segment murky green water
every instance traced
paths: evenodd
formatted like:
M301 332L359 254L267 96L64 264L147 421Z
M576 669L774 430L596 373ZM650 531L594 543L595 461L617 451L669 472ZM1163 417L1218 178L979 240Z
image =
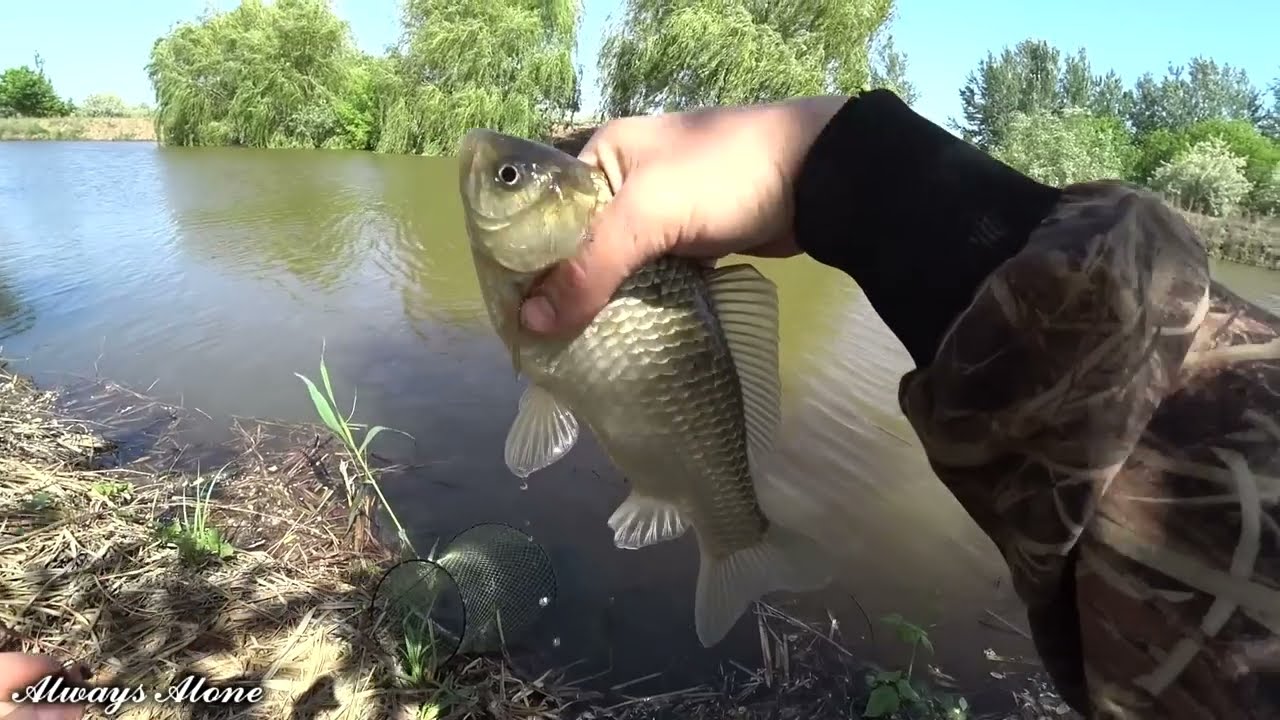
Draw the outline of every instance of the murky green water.
M422 546L478 522L500 521L524 528L550 548L558 563L562 601L542 642L554 658L614 665L613 682L663 670L657 691L699 678L728 656L752 666L759 662L754 623L742 622L724 646L704 652L693 637L692 604L696 557L690 538L637 552L615 550L605 520L624 495L622 482L590 440L580 443L567 459L522 484L504 468L500 451L520 391L508 359L487 326L464 241L451 161L342 152L158 149L148 144L0 143L0 356L26 360L21 367L45 379L95 373L184 402L223 420L233 415L312 420L312 410L294 371L314 374L322 341L340 395L359 388L358 419L393 426L414 436L416 443L387 437L384 455L419 466L386 492ZM786 398L780 471L830 476L854 473L864 490L831 511L859 531L845 558L845 583L873 618L892 611L931 624L941 666L972 682L994 668L981 659L982 648L1029 654L1018 638L982 627L988 609L1020 621L993 549L930 474L895 404L896 383L908 360L849 280L808 260L760 263L780 285ZM1217 276L1246 295L1280 311L1280 274L1220 265ZM805 601L805 614L824 621L829 604L848 639L866 635L866 621L851 601L835 592ZM877 651L889 644L881 629Z

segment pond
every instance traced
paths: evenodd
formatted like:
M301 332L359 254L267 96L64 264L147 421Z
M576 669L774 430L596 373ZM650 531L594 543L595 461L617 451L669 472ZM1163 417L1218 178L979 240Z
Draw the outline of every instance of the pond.
M322 343L339 397L359 391L357 420L395 427L415 440L380 435L380 454L414 468L384 489L419 548L480 522L503 522L524 529L549 549L557 564L561 596L541 643L549 658L610 669L609 683L662 672L645 690L656 693L702 681L722 662L760 663L756 627L744 620L718 648L703 651L693 632L692 608L697 559L691 537L639 551L616 550L605 520L625 495L622 480L588 438L563 461L522 483L504 468L501 447L521 389L503 349L487 325L464 236L452 160L334 151L157 148L149 143L0 143L0 356L22 360L18 368L46 381L96 374L205 411L226 427L233 415L311 421L315 414L294 371L315 375ZM992 669L982 650L1030 656L1030 645L1012 633L990 630L991 612L1023 624L995 550L931 474L895 401L897 380L909 360L849 280L807 259L757 263L779 285L783 332L784 418L781 461L788 472L855 475L865 490L840 508L854 532L840 564L844 591L802 598L794 612L827 628L834 616L846 638L872 656L886 655L887 631L873 644L867 619L894 612L932 627L937 663L965 682L979 683ZM1217 276L1243 294L1280 311L1280 274L1219 263Z

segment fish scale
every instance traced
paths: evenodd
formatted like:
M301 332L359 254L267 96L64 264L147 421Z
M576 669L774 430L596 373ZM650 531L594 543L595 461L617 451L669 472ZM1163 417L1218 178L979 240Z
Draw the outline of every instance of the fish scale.
M696 262L665 257L644 267L624 283L613 299L584 332L563 349L550 355L532 346L522 346L522 364L532 381L543 385L574 407L602 404L615 406L619 419L612 422L588 423L607 445L615 435L658 441L676 457L694 461L706 484L690 484L683 496L698 514L705 513L708 521L697 529L710 552L720 557L758 542L769 524L755 500L749 467L740 389L726 342L716 338L709 314L711 303ZM635 469L622 460L619 469L630 476Z

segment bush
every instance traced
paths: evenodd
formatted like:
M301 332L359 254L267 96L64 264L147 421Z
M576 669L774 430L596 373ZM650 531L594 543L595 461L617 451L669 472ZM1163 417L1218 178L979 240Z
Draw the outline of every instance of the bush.
M1126 130L1118 119L1111 117L1098 117L1077 108L1058 112L1016 113L1007 126L1000 143L993 150L993 154L1005 163L1042 182L1057 186L1097 179L1126 177L1133 151Z
M1151 188L1164 193L1185 209L1215 216L1224 216L1233 212L1250 192L1252 184L1245 175L1246 159L1232 152L1227 142L1219 137L1213 137L1196 143L1156 169L1150 181Z
M1280 215L1280 164L1277 164L1256 188L1253 197L1253 205L1255 210L1262 213L1274 215Z
M130 113L124 102L119 96L108 93L101 93L87 96L77 111L78 115L89 117L125 117Z

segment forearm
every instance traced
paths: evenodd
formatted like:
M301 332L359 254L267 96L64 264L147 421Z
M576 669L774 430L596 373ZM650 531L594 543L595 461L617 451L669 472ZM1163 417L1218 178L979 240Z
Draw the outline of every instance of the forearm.
M946 327L966 306L984 277L1024 246L1031 231L1050 213L1061 192L1029 179L915 113L891 92L877 89L849 100L832 118L808 150L794 188L794 228L799 246L816 260L846 272L864 289L877 311L908 349L918 365L927 365Z

